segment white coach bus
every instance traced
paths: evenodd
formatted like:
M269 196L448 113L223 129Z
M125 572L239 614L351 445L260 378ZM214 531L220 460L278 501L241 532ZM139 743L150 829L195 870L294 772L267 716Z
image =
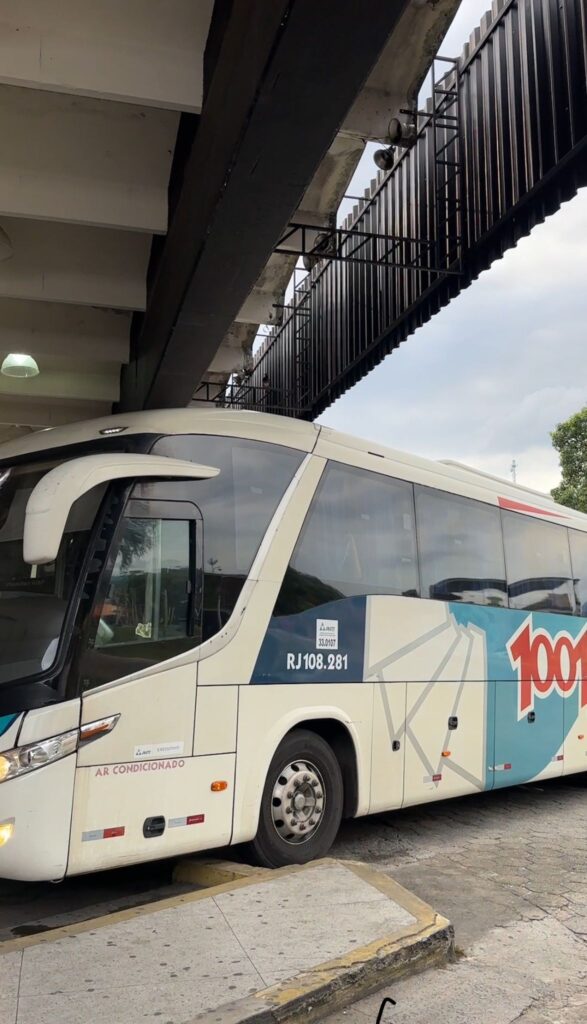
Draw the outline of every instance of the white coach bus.
M435 463L382 448L309 423L252 413L190 409L132 414L37 433L0 447L0 878L45 880L248 841L256 860L267 867L304 862L329 851L341 819L584 770L587 760L587 517L556 505L550 498L453 464Z

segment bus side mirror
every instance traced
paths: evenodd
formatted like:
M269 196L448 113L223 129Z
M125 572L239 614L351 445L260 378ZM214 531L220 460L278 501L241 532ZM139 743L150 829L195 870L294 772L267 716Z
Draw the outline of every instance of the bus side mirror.
M23 560L29 564L47 564L56 560L70 510L75 501L96 486L117 479L204 479L214 477L220 472L217 468L197 464L184 460L147 454L114 453L91 455L64 462L43 476L30 495L26 509L23 544Z

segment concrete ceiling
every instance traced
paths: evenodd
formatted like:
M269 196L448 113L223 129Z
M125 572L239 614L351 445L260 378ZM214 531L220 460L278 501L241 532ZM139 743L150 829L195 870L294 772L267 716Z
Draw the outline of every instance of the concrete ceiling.
M193 0L18 0L0 0L0 357L22 351L35 357L42 373L25 381L0 375L0 441L34 429L107 413L120 399L121 368L141 361L143 325L156 323L160 353L154 361L149 389L177 328L190 278L178 291L167 320L160 313L165 274L178 274L168 251L175 240L167 225L176 209L175 235L190 236L195 199L185 202L186 187L203 189L226 127L232 67L222 46L248 5L241 0ZM390 116L411 103L460 0L395 0L393 18L373 0L372 16L388 27L375 43L376 28L361 25L356 44L364 50L345 83L349 100L333 102L307 146L317 155L298 168L299 180L287 182L287 199L267 198L274 221L282 226L298 205L298 219L321 226L334 215L368 139L384 139ZM191 394L203 377L219 382L241 367L259 324L273 321L296 257L271 255L275 230L263 231L261 210L256 250L247 253L248 237L237 238L251 278L231 320L211 324L207 347L201 348L193 318L183 325L188 359L181 366ZM242 125L234 122L235 142L216 169L224 188L237 169L242 138L259 111L251 56L248 81L258 109L244 107ZM303 26L304 0L290 0L276 25L285 76L292 67L285 43L292 47ZM199 260L219 220L217 198L192 245ZM327 78L311 98L317 110L332 80L326 53L315 79ZM275 184L283 189L289 168L272 155ZM197 148L199 114L204 125L207 108L211 141ZM163 404L177 404L173 386L155 389ZM253 33L248 40L252 52L258 44L260 72L268 82L260 43ZM339 0L337 25L344 25L343 9L357 13L356 4ZM146 402L147 386L125 405L139 407ZM199 159L199 174L189 179L190 158ZM265 42L274 66L277 60L269 34ZM194 361L190 361L190 329L194 328ZM206 77L211 99L203 110ZM326 16L315 31L330 29ZM182 405L190 399L181 386ZM286 206L297 193L293 209Z
M109 412L119 396L121 366L128 361L132 312L145 309L147 298L147 269L154 235L165 235L168 222L168 184L181 113L199 114L202 105L204 52L214 0L61 0L0 0L0 226L10 241L11 255L0 263L0 363L9 351L33 354L42 372L35 379L19 380L0 375L0 441L28 430Z

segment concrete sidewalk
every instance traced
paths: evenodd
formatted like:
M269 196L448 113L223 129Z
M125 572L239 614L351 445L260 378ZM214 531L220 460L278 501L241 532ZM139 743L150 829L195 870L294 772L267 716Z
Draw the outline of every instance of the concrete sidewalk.
M306 1022L337 1008L399 976L432 963L443 963L451 958L453 945L452 926L429 907L389 879L361 865L327 860L302 867L254 873L221 885L35 936L0 944L0 1024L82 1024L99 1019L100 1024L142 1024L151 1018L166 1024L289 1021L302 1011Z

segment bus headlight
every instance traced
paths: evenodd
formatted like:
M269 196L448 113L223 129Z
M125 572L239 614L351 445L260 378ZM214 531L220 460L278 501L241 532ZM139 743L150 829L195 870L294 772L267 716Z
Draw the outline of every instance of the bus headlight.
M79 733L76 729L51 738L0 753L0 783L30 772L45 765L63 758L77 749Z
M12 837L14 830L14 819L9 819L0 823L0 847L4 846Z

